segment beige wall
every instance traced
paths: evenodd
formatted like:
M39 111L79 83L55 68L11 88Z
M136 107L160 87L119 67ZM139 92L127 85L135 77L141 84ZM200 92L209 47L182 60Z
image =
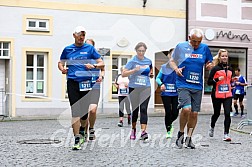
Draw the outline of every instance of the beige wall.
M252 83L252 73L251 75L252 67L252 1L235 1L231 0L223 1L219 1L203 0L205 1L197 0L190 0L189 7L189 18L188 22L189 28L188 26L189 32L193 28L201 28L204 32L208 29L212 29L215 33L215 37L211 40L203 39L203 42L208 44L210 46L215 46L232 47L234 48L239 47L248 49L247 62L246 61L247 67L247 79L248 83ZM211 108L211 104L210 95L204 95L203 98L202 109L205 110ZM226 33L232 32L231 36L235 35L239 35L244 37L243 39L239 38L240 37L231 39L226 36L217 38L216 36L219 31L227 32Z

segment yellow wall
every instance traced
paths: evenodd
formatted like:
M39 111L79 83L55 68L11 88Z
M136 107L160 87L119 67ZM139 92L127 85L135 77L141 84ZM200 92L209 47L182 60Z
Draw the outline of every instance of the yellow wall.
M144 8L134 8L115 6L107 6L105 7L100 5L82 4L76 4L60 2L44 2L32 0L1 0L0 2L0 6L22 7L31 8L51 9L64 10L69 10L91 12L105 13L122 14L136 15L157 16L163 17L180 18L184 18L186 17L185 12L186 11L174 10L152 9Z

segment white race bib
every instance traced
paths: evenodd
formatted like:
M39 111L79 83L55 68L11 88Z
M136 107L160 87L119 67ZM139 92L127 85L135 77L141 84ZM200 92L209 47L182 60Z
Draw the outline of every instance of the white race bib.
M92 86L90 85L92 85L90 80L86 81L79 82L79 90L82 91L88 91L92 89Z

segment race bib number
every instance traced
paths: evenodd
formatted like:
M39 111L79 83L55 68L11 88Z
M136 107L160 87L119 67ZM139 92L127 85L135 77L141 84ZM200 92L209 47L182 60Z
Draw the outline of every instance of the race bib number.
M126 88L121 88L120 90L119 88L119 93L122 95L127 95L128 93L128 89Z
M175 84L165 84L165 88L166 86L165 92L177 92L176 87L175 89Z
M89 80L87 81L85 81L79 82L79 90L82 91L87 91L92 89L91 85L91 81Z
M147 76L137 76L135 79L135 84L140 85L141 85L145 86L147 82Z
M192 83L198 83L196 84L200 83L200 73L194 72L189 71L187 76L186 81Z
M238 88L235 92L235 94L241 94L241 92Z
M229 92L229 88L228 84L222 84L218 86L218 92L221 93L228 93Z

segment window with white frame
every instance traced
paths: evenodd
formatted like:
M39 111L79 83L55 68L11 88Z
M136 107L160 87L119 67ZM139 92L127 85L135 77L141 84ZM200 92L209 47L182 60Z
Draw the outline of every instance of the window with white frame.
M1 42L0 40L0 59L3 58L10 58L10 42Z
M46 81L47 75L47 59L48 53L38 52L39 53L33 52L27 52L26 57L26 95L42 96L46 96L46 91L47 79Z
M48 32L49 30L49 19L35 19L27 18L26 30L29 31L43 31Z
M112 99L118 98L117 97L117 89L114 85L116 77L122 72L120 70L122 66L126 65L126 64L131 57L131 55L121 55L113 54L112 57Z

